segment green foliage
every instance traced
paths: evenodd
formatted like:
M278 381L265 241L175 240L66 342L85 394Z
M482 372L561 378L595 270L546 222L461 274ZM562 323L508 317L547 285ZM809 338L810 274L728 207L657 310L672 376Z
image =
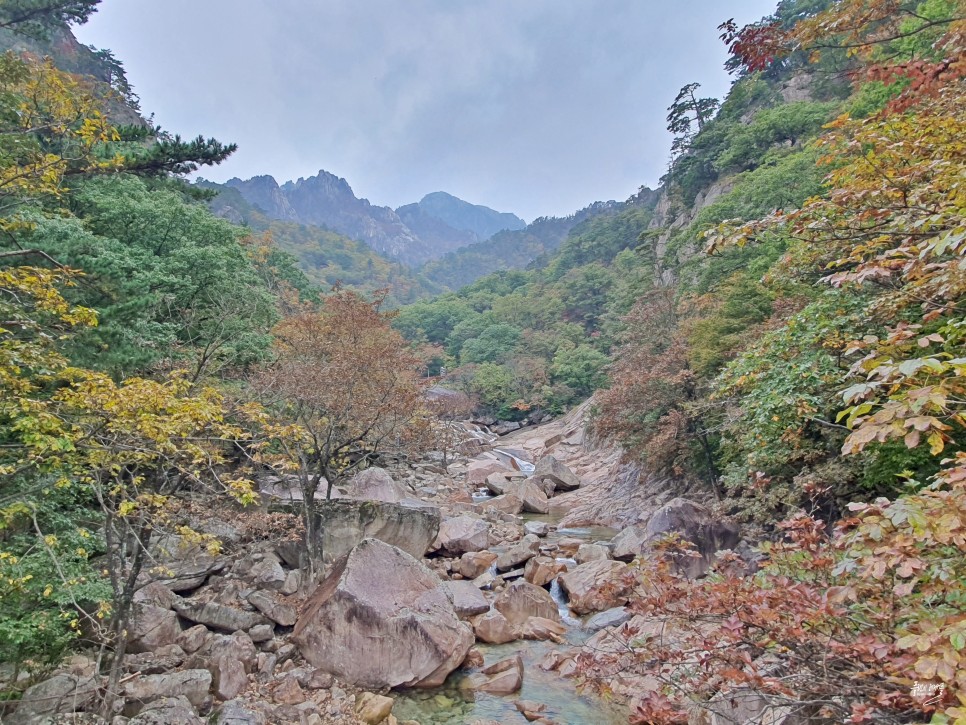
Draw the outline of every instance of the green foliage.
M466 340L461 347L460 358L462 363L504 362L520 341L522 333L519 329L507 324L500 323L488 326L480 332L478 336Z
M20 506L8 510L0 525L0 660L31 670L39 670L57 663L80 634L80 616L88 611L94 617L103 603L110 600L110 589L93 562L103 551L98 519L90 513L93 506L89 491L77 486L56 485L50 481L38 488L34 480L18 477L8 479L0 488L0 508L15 498Z
M74 189L70 206L81 220L61 217L36 217L34 227L23 234L22 244L45 251L60 262L86 271L85 282L72 290L72 300L99 310L101 324L82 333L69 343L69 355L81 365L103 369L120 377L159 363L190 365L197 374L210 373L225 365L246 366L260 359L268 349L268 330L275 319L274 303L239 243L235 228L213 217L202 205L189 202L172 190L151 188L143 181L128 175L88 180Z
M515 392L514 379L509 370L499 365L489 362L484 362L475 368L469 384L469 391L478 397L481 403L486 407L492 410L497 410L513 398Z
M604 369L609 360L608 356L586 344L582 344L574 347L562 346L554 356L552 361L551 372L554 380L568 386L576 397L582 398L589 395L595 390L603 385L606 379Z
M255 234L268 235L271 245L295 260L301 272L311 283L324 292L338 286L344 286L372 297L384 290L389 290L384 302L391 307L412 303L440 290L438 286L400 264L386 259L365 244L321 227L269 219L257 208L245 200L237 189L201 180L193 188L204 189L216 194L208 205L215 214L242 226Z
M100 0L5 0L0 6L0 28L11 28L23 34L44 37L50 29L62 27L69 24L84 24L96 10Z

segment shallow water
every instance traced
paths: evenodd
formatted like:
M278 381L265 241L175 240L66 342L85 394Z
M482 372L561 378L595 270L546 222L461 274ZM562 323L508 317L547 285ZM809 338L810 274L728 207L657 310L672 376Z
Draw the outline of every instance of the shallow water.
M563 645L552 642L520 641L499 645L476 644L488 665L520 653L525 664L522 691L504 697L486 694L460 691L459 683L467 674L458 670L451 675L443 687L430 690L397 693L393 713L399 721L413 719L424 725L466 725L478 719L495 721L504 725L524 725L528 722L512 703L518 700L529 700L547 705L545 715L560 725L625 725L628 720L628 709L597 697L577 693L575 680L565 678L555 672L546 672L538 666L551 651L568 649L582 644L591 636L582 626L582 621L570 611L558 582L554 581L550 592L558 606L563 621L568 628ZM582 527L556 530L545 539L548 543L565 537L583 539L592 542L611 540L617 531L606 527ZM554 525L560 518L556 516L524 514L523 521L543 521ZM577 563L571 559L558 559L573 566ZM495 562L490 570L496 575Z
M426 691L410 691L397 694L393 713L398 720L415 719L422 725L465 725L478 719L491 720L507 725L524 725L528 722L517 710L513 703L518 700L529 700L545 704L547 708L544 714L560 725L626 725L628 718L626 709L592 696L578 694L574 682L555 673L542 670L538 665L547 654L561 646L550 642L521 641L502 645L477 644L488 665L519 653L525 662L522 691L506 697L459 691L459 682L465 675L458 672L453 674L442 688Z

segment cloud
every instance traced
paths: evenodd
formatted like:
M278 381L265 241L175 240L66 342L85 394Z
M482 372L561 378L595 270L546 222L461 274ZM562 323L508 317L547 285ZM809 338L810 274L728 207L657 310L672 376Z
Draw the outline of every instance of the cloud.
M83 42L113 49L124 64L146 111L154 111L164 127L190 136L200 133L239 143L241 150L221 167L204 173L215 180L270 172L281 181L326 169L346 178L357 193L376 203L399 206L438 189L531 219L540 215L566 215L595 200L627 197L643 184L655 185L665 168L670 140L664 128L667 105L681 86L696 79L710 95L724 95L730 81L721 69L725 54L715 27L730 15L749 22L773 10L774 1L657 3L640 0L474 0L386 0L306 2L291 0L104 0L99 13L77 32Z

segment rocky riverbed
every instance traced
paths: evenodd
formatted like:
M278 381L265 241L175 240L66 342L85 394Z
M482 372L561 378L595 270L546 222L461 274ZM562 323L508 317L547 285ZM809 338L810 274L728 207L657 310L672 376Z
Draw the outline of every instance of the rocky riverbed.
M209 509L203 500L184 506L184 523L223 539L224 553L213 555L172 535L155 545L156 566L138 592L122 694L112 725L159 723L304 723L437 724L475 723L614 724L628 721L627 701L649 684L629 673L616 673L609 684L615 698L607 702L574 687L577 653L629 645L621 629L632 616L624 607L636 578L630 562L656 537L673 530L692 540L701 554L689 574L701 574L717 550L736 546L739 532L700 505L649 479L628 491L632 472L615 451L586 439L583 408L566 418L499 438L484 428L468 426L464 454L446 465L437 459L362 472L336 492L336 500L316 502L320 524L317 542L327 569L320 585L304 581L295 516L284 510L294 504L292 483L279 479L262 481L263 505L260 513ZM20 705L4 714L4 723L37 723L92 708L103 682L92 656L78 656L53 677L28 688ZM84 722L101 722L88 713Z

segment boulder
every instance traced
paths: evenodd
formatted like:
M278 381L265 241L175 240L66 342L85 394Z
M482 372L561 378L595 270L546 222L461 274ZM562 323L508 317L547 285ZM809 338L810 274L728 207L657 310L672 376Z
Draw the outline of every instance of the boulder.
M496 496L483 502L484 507L491 507L502 513L514 515L520 514L523 509L523 503L515 494L506 494Z
M190 669L176 672L138 677L126 682L122 687L122 693L128 704L134 711L140 711L143 705L158 699L184 696L193 706L198 707L206 700L213 676L205 669Z
M347 484L348 495L350 499L398 503L411 496L410 491L404 486L393 479L387 471L378 467L371 467L356 474Z
M654 541L670 534L677 534L693 544L700 557L676 556L674 560L680 572L691 578L695 578L704 575L713 563L715 553L721 550L734 548L740 540L740 532L738 526L731 522L714 517L710 510L703 505L683 498L675 498L656 511L646 523L646 541Z
M129 673L154 674L162 673L176 669L183 664L186 658L186 653L180 646L173 644L160 647L153 651L127 655L124 659L123 666L125 671Z
M225 568L230 560L225 556L209 554L201 545L187 541L181 536L174 534L168 534L158 538L151 547L153 556L159 565L151 571L148 578L158 581L174 592L183 592L197 589L205 583L210 575L218 572Z
M523 682L523 664L521 656L518 654L510 658L498 662L483 669L480 673L476 673L464 679L460 684L460 688L483 692L495 695L508 695L520 690Z
M439 508L409 502L399 503L338 499L317 502L314 508L317 519L318 538L314 545L321 551L323 563L327 567L345 555L365 538L377 539L401 549L414 557L422 557L430 548L437 536L440 526Z
M445 520L439 527L438 541L439 547L448 554L458 556L468 552L477 552L486 549L489 544L489 526L485 521L468 515L462 515Z
M525 639L562 641L562 636L566 633L567 629L566 625L559 621L554 621L541 617L530 617L520 629L521 636Z
M40 717L83 710L92 703L97 695L98 685L96 678L90 676L84 677L65 673L61 673L28 688L23 694L15 714L16 719L28 722Z
M172 609L175 601L179 598L177 594L160 582L154 581L138 589L133 596L133 602L140 604L146 604L165 609Z
M625 603L632 587L629 582L623 581L628 569L625 563L611 560L596 560L579 565L571 571L559 576L561 587L568 595L570 608L576 613L581 614L603 611Z
M129 725L203 725L204 721L196 713L191 703L183 694L171 697L164 697L150 702L134 717L127 721ZM219 723L228 722L219 719Z
M229 636L220 634L214 638L207 653L208 670L211 674L214 694L221 700L232 700L244 692L248 686L248 675L253 670L257 654L257 650L250 636L242 632L237 632Z
M567 571L567 566L563 563L551 557L545 556L538 556L529 560L526 565L524 572L524 578L529 582L537 586L544 587L552 583L559 574Z
M224 703L218 711L213 720L214 725L267 725L266 716L242 699L235 699Z
M514 568L534 557L539 553L540 541L538 537L534 535L527 535L522 540L511 546L504 552L499 555L496 561L496 566L498 571L506 571Z
M625 607L621 606L605 610L589 618L584 624L584 629L591 632L596 632L602 629L610 627L616 627L630 620L633 615Z
M646 527L642 525L638 525L625 528L612 539L611 544L612 557L617 560L629 562L642 553L645 547L645 543L647 539Z
M248 634L254 643L266 642L274 638L274 628L272 624L263 624L261 625L257 625L249 630Z
M292 673L286 673L280 677L273 692L272 699L276 702L283 705L297 705L305 702L305 694L297 678Z
M296 624L292 637L308 663L354 685L371 688L396 687L433 687L441 685L449 673L463 661L474 639L470 628L459 620L438 576L403 550L376 539L367 539L355 546L347 556L340 560L309 598Z
M512 627L504 615L495 609L491 610L473 620L473 627L476 638L483 642L491 644L502 644L519 639L519 635Z
M287 575L281 564L280 559L273 553L263 554L259 561L255 562L245 578L258 588L277 590L284 585Z
M571 471L571 469L551 455L546 455L537 462L531 478L536 483L548 481L554 485L551 491L573 491L580 487L581 483L579 477Z
M459 564L459 573L466 579L475 579L479 576L487 571L497 558L497 554L487 551L480 551L476 552L467 552L461 556Z
M176 614L169 609L148 604L140 603L133 606L128 648L128 652L135 653L152 651L160 647L177 643L182 633L181 627Z
M504 616L512 627L522 627L530 617L540 617L555 622L561 621L557 605L546 590L523 580L518 580L507 586L505 590L501 592L494 602L494 608Z
M540 521L529 521L524 524L524 530L526 534L531 534L540 537L546 537L549 533L549 526L546 522Z
M549 511L549 501L544 491L541 489L529 479L517 482L510 483L506 493L511 493L517 497L522 501L523 511L538 514L547 514Z
M297 610L295 606L281 602L269 594L262 591L253 591L246 600L267 618L279 625L287 627L295 624L297 616Z
M500 496L506 493L511 484L509 472L496 472L487 476L485 480L485 487L495 496Z
M178 644L187 654L192 654L200 649L204 646L209 635L209 630L203 625L199 624L181 632L180 636L178 640Z
M393 698L369 692L364 692L357 695L355 706L355 713L359 720L369 725L378 725L388 718L394 705Z
M175 609L182 617L198 624L203 624L210 628L231 632L239 630L247 630L257 625L267 623L266 618L257 612L251 612L214 602L200 603L183 600L175 603Z
M582 544L587 543L582 539L574 537L561 537L556 542L558 550L562 555L569 556L573 556Z
M483 485L490 474L500 472L507 473L511 473L511 469L506 465L500 461L483 459L470 462L467 469L466 480L467 484L475 488Z
M578 565L591 561L610 559L610 553L607 548L599 544L585 543L580 546L575 554L574 558Z
M444 582L444 587L453 604L456 614L461 618L474 616L489 611L489 604L480 590L471 581L461 580Z

